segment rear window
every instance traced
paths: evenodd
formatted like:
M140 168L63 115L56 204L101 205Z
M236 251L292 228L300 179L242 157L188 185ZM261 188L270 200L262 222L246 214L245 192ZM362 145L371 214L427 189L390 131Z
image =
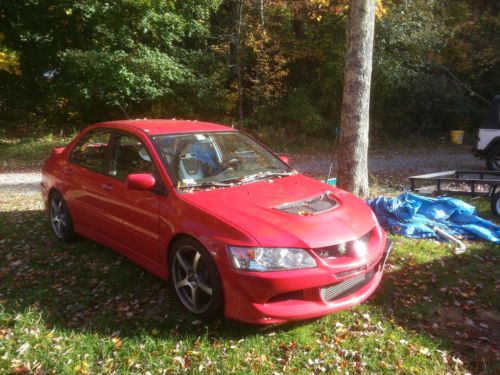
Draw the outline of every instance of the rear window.
M111 132L107 130L95 130L90 132L80 140L71 153L69 161L73 163L85 168L102 173L106 173L106 159L109 149L109 144L111 136Z

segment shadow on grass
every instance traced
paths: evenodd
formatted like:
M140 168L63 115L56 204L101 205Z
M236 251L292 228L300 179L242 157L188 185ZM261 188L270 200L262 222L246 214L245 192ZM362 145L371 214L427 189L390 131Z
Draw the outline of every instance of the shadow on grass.
M60 243L53 236L44 213L40 210L0 212L0 300L7 314L16 315L30 309L40 311L47 326L78 332L85 331L128 337L153 335L178 340L191 339L204 335L213 340L238 340L245 337L266 334L271 330L285 331L310 322L268 327L253 326L223 319L213 322L199 322L180 307L165 283L109 249L85 239L69 244ZM429 335L441 340L451 350L459 354L468 369L484 372L492 371L498 365L499 317L499 301L495 283L500 279L498 265L498 246L475 248L471 252L458 256L452 256L423 264L417 264L408 259L402 261L400 270L387 271L380 289L367 305L376 307L385 318L406 330Z
M470 250L464 254L446 257L423 264L415 264L411 259L405 259L400 269L393 271L387 270L380 288L371 302L373 306L378 306L385 317L407 330L425 333L442 341L464 361L466 368L476 373L498 373L500 362L499 348L500 336L500 301L498 297L498 283L500 279L499 260L499 246L469 243Z
M166 283L110 249L83 238L68 244L60 242L53 236L45 214L40 210L27 211L0 212L0 240L3 245L0 249L0 299L7 313L14 315L30 309L40 311L47 325L68 329L85 330L106 334L118 333L123 337L153 333L158 336L176 336L180 338L207 334L215 339L239 339L247 335L263 334L277 326L261 327L222 319L210 322L202 322L181 308L170 288ZM280 330L286 330L302 323L278 326Z

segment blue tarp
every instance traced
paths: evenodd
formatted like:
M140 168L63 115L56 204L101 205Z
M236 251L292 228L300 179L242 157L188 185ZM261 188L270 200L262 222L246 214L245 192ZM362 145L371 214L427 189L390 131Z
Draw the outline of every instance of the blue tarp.
M446 197L424 197L409 193L405 193L393 198L379 197L367 201L377 217L380 224L387 230L393 233L413 238L429 238L442 239L432 228L437 227L454 236L467 239L484 239L500 244L500 227L477 216L475 207L456 198Z

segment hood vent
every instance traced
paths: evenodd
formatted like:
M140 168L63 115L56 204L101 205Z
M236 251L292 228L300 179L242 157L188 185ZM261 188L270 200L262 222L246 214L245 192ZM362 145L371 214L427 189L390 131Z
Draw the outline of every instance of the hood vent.
M285 203L272 208L280 211L301 216L306 216L323 212L333 208L337 206L338 202L332 197L330 192L325 192L323 194L309 198L294 202L289 203Z

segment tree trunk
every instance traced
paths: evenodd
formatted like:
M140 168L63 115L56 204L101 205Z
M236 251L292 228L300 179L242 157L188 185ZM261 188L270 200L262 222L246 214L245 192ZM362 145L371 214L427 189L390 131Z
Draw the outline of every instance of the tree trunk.
M239 121L241 125L244 119L243 110L243 91L241 57L241 36L243 4L243 1L240 0L238 8L238 17L236 45L237 72L238 90L238 107Z
M257 52L257 59L255 75L255 85L253 89L253 94L252 96L253 100L252 115L254 116L257 111L260 99L261 86L261 74L260 70L259 61L264 53L264 45L263 41L265 32L265 26L264 11L265 7L264 4L264 0L259 0L258 4L259 10L259 40L259 48Z
M259 8L260 22L260 26L263 30L265 25L264 12L265 7L264 3L264 0L259 0Z
M338 184L341 188L363 197L368 196L368 148L370 88L372 68L372 58L375 16L375 0L351 0L347 34L347 50L345 60L345 70L343 96L341 115L341 128L338 146Z
M243 0L231 0L227 2L227 4L231 18L231 33L229 41L230 57L229 69L231 73L229 79L231 84L236 81L237 99L237 107L239 123L240 124L244 121L243 105L243 94L242 71L241 40L242 32L243 4Z

